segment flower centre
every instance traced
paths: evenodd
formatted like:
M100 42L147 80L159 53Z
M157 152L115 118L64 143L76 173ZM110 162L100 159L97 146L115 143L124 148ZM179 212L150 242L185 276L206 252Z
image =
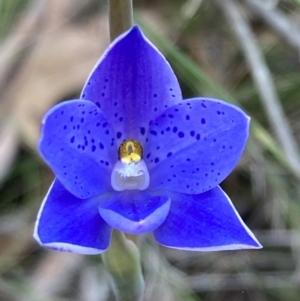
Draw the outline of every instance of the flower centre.
M142 159L143 151L142 147L138 141L132 140L125 140L120 146L118 151L119 155L119 159L114 166L111 176L111 185L116 191L131 190L137 189L138 190L144 190L148 188L149 184L149 175L147 167L145 163Z

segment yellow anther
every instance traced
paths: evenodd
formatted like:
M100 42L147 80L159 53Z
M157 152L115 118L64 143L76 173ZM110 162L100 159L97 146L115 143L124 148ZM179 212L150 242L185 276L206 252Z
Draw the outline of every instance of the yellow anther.
M142 158L143 149L139 142L138 142L134 140L126 140L120 145L119 150L119 157L122 162L128 164L133 162L135 163L139 162Z

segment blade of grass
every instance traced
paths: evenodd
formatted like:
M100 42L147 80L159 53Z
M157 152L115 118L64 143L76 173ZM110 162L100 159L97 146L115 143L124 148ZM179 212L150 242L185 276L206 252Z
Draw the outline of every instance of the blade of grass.
M279 141L288 161L297 171L300 175L300 165L298 148L288 121L283 109L274 84L271 73L264 57L257 43L256 38L252 30L246 17L243 16L241 8L236 1L229 0L225 3L221 0L215 0L216 3L222 10L233 30L243 52L246 61L249 67L252 78L258 92L267 117L273 130Z

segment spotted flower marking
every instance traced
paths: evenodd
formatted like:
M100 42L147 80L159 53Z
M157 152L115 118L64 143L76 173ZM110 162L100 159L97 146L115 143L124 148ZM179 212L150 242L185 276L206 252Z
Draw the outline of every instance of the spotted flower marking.
M54 172L56 177L41 206L35 226L34 237L43 246L58 250L86 254L97 254L108 250L112 228L133 234L153 233L157 242L168 247L188 250L209 251L260 248L260 244L239 216L229 198L218 185L224 180L233 169L241 156L248 137L249 117L237 107L216 99L198 98L183 100L178 82L171 68L163 56L147 39L136 25L114 41L93 69L83 89L80 99L63 102L48 111L43 119L39 150L41 155Z

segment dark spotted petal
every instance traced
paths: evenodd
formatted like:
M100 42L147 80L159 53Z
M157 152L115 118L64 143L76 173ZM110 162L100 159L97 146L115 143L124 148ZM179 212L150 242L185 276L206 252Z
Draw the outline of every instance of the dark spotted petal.
M110 198L100 203L99 210L101 217L112 227L124 232L134 234L143 234L152 231L162 224L168 214L170 206L170 198L167 196L153 195L147 191L128 190L113 194Z
M249 118L241 110L234 106L215 99L198 98L189 100L166 110L162 115L157 118L150 127L144 149L144 158L147 164L150 175L150 188L157 189L167 189L183 193L194 194L201 193L215 187L226 178L233 169L241 156L247 140L249 128Z
M125 33L115 40L97 64L87 81L80 98L92 101L98 105L103 111L111 124L115 130L117 141L119 143L126 139L134 139L142 143L145 139L145 134L149 126L149 122L159 115L165 108L174 104L182 100L181 91L177 80L170 66L162 55L150 42L143 34L137 26Z
M175 193L168 193L172 200L170 212L166 220L154 233L155 239L164 246L178 249L198 251L215 251L245 249L257 249L262 247L253 234L243 222L227 195L222 191L220 187L217 187L204 193L196 195L191 195Z
M44 159L50 166L59 180L64 186L68 190L77 197L82 198L87 198L111 189L110 176L112 168L117 159L117 150L113 131L109 125L106 118L100 109L93 102L78 100L64 102L52 108L44 117L41 138L39 144L39 150Z
M98 199L91 199L83 200L76 197L66 190L58 180L55 180L43 202L38 215L35 227L34 236L37 241L43 246L57 250L83 254L98 254L103 252L109 247L111 232L112 230L100 216L97 209L98 203Z

